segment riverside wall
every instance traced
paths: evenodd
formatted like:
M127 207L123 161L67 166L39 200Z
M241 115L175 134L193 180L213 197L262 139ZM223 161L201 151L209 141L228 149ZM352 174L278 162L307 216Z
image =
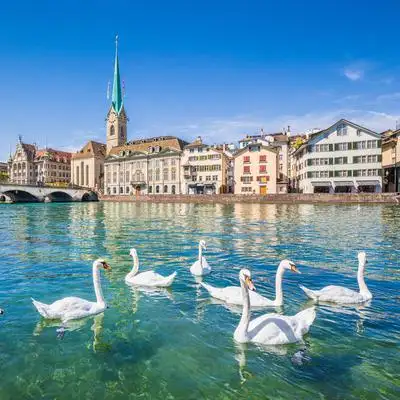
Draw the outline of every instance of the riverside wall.
M292 193L288 194L272 194L260 196L261 195L236 195L232 194L210 195L150 195L128 196L101 196L100 201L137 202L180 203L278 203L294 204L297 203L318 203L335 204L339 203L343 204L366 203L379 203L400 204L400 194L390 193L382 193L378 194L374 193L350 194L327 194L323 193L317 194L305 194Z

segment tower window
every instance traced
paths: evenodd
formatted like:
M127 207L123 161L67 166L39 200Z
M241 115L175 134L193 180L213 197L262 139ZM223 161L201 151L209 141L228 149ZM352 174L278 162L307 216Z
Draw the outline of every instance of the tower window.
M124 138L124 128L122 125L120 128L120 137L123 138Z
M115 129L114 125L111 125L110 128L110 136L116 135L115 134Z

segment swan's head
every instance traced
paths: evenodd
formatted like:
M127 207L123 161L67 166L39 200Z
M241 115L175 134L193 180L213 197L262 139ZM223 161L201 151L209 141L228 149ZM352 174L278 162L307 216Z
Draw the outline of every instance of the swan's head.
M244 268L240 270L239 277L240 281L244 283L250 290L255 291L256 289L253 283L251 278L251 274L250 270Z
M103 259L97 259L94 263L96 267L100 269L100 268L104 268L106 270L110 270L111 268L107 262Z
M285 270L289 270L296 273L301 273L297 268L294 262L286 259L281 261L279 266Z
M130 251L130 255L131 257L135 257L137 256L137 252L135 248L131 248Z
M362 251L363 252L359 252L358 255L359 264L363 266L365 266L367 263L368 262L366 257L366 253Z
M202 249L206 250L206 242L204 240L200 240L199 245Z

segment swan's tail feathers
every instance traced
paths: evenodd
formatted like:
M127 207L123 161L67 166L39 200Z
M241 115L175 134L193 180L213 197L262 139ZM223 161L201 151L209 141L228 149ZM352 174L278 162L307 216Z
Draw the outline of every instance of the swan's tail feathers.
M309 298L314 300L318 300L318 298L317 294L313 291L309 289L302 285L299 285L299 286L305 293Z
M302 335L303 334L307 333L310 327L313 323L316 317L316 307L314 306L301 311L295 315L295 318L299 321L299 325L301 328Z
M176 270L175 272L167 277L166 278L165 283L165 287L169 287L168 286L172 285L173 282L177 274Z
M209 292L210 295L213 296L213 293L215 289L214 287L210 285L203 282L200 282L200 285Z
M45 318L51 318L48 312L48 305L35 300L32 297L31 299L33 304L39 313Z

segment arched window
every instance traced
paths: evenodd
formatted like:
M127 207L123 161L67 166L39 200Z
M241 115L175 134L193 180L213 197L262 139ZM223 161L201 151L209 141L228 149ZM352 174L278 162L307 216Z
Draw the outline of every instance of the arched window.
M151 194L152 192L152 186L149 186L148 189L148 193Z
M176 194L176 189L175 185L172 185L172 186L171 190L172 194Z
M124 138L124 128L122 125L120 128L120 137L123 138Z
M156 187L156 193L159 193L160 192L160 188L158 184Z
M166 185L164 185L164 189L163 192L166 193L168 192L168 186Z
M111 125L110 128L110 136L116 135L115 134L115 129L114 125Z

